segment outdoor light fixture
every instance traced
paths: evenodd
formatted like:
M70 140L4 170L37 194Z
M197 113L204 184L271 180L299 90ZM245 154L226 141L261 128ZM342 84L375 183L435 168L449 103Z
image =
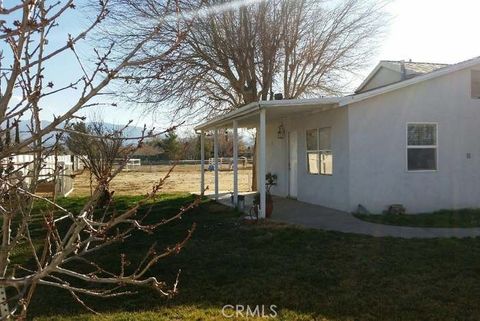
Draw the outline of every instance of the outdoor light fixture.
M278 139L284 139L285 135L285 129L283 125L283 124L282 122L278 128L278 130L277 135Z

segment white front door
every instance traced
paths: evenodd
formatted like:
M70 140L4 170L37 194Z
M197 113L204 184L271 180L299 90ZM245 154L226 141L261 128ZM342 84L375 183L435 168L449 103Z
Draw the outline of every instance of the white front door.
M289 148L289 160L288 164L289 172L289 196L293 198L297 198L297 159L298 155L297 146L297 132L289 132L288 138Z

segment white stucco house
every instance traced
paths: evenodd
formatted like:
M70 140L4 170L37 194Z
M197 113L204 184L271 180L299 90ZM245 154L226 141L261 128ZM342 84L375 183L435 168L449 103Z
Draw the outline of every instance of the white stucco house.
M253 103L197 126L196 130L202 134L202 142L205 133L212 130L217 136L219 129L233 128L235 134L238 127L257 128L258 139L257 150L258 179L262 204L265 205L265 173L272 172L278 175L278 185L272 189L272 194L345 211L355 211L360 204L372 213L380 213L392 204L402 204L410 214L443 209L480 207L480 57L452 65L382 60L354 93L350 96L293 100L278 100ZM237 194L236 173L232 189ZM218 196L219 187L216 183L215 190Z

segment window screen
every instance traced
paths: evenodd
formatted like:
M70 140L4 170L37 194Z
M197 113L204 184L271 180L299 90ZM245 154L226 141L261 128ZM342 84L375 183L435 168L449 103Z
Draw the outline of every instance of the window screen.
M432 170L437 170L437 124L408 124L407 129L407 167L409 171Z
M326 127L328 128L312 129L306 131L307 159L307 170L309 174L333 175L333 157L331 147L331 128Z

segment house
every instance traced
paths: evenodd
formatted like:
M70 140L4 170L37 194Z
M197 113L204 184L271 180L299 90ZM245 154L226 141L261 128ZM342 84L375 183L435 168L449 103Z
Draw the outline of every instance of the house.
M232 112L197 126L196 130L204 135L208 130L218 134L219 128L233 128L235 134L238 127L257 128L257 178L262 204L265 204L265 173L271 172L278 175L278 183L272 190L272 194L345 211L355 211L360 204L372 213L380 213L392 204L402 204L410 214L444 209L480 207L480 57L452 65L393 61L381 61L353 95L341 97L268 101L249 104ZM237 192L234 174L233 191ZM215 190L218 196L219 187L216 183Z

